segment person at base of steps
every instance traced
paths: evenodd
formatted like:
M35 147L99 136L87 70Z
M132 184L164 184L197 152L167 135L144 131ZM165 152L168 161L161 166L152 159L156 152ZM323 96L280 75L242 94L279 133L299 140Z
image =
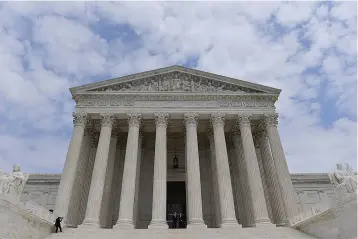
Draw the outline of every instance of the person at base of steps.
M55 233L58 233L58 230L59 228L61 233L62 231L61 222L63 218L64 217L57 217L55 221L55 226L56 228Z

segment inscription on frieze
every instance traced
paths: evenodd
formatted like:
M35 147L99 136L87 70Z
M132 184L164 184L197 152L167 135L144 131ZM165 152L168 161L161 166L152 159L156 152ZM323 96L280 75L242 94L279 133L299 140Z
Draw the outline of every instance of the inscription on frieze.
M160 107L173 108L274 108L274 103L265 101L262 102L258 101L222 101L224 100L217 101L213 100L203 101L197 101L193 100L189 101L171 100L146 101L142 100L107 100L100 99L98 100L85 100L77 102L77 107L115 107L123 108L132 107L139 107L156 108Z

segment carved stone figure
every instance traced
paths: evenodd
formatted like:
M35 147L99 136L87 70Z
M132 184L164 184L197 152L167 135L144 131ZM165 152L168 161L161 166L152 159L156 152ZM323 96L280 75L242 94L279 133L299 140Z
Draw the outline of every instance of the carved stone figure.
M5 185L3 193L8 194L14 197L19 198L22 193L23 189L25 184L28 179L29 174L24 174L26 173L21 172L20 167L17 163L13 167L13 172L9 174L5 181Z
M182 90L185 91L191 91L191 83L189 81L185 80L183 80L182 83Z
M345 194L354 193L357 191L357 177L349 166L348 164L337 164L337 171L329 174L330 179L332 184L336 187L339 196L344 196Z
M0 193L4 193L6 189L7 192L8 190L8 179L7 181L8 175L6 173L5 174L1 168L0 170Z
M148 87L148 91L158 91L158 83L156 81L152 80L150 81L152 82L150 82Z

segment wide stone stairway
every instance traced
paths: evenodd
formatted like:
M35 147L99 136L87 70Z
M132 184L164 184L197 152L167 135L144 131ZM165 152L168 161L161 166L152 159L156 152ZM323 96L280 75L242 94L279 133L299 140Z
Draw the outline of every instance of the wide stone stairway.
M60 239L112 239L116 239L120 238L127 239L267 239L310 239L315 238L297 230L285 227L263 227L261 228L226 228L224 229L220 228L198 229L176 229L172 230L162 229L124 229L120 230L106 229L80 228L73 229L67 228L61 233L53 234L47 237L47 239L53 238Z

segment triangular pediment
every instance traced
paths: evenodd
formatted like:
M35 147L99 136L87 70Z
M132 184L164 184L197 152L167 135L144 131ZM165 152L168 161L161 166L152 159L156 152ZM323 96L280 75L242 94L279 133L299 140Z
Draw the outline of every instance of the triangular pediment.
M80 93L103 92L164 92L173 92L194 93L198 94L203 93L248 93L279 94L281 90L261 85L239 80L201 71L177 66L168 67L160 69L121 77L113 79L81 86L72 88L70 90L72 94Z

